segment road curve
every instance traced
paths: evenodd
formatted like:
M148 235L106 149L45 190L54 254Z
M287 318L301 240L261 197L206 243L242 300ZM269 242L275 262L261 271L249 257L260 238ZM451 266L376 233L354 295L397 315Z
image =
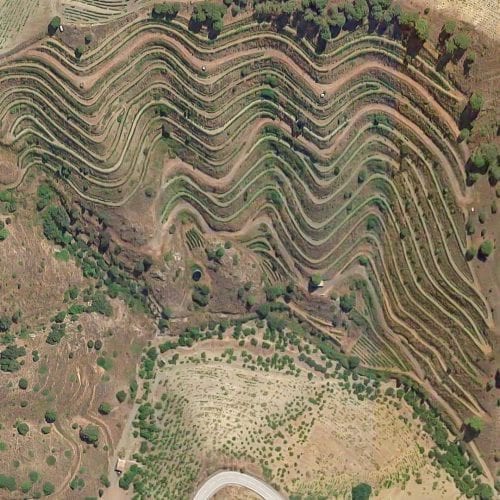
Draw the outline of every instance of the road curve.
M234 471L222 471L208 478L198 490L192 500L208 500L218 491L227 486L240 486L251 490L259 495L266 500L284 500L284 497L271 487L262 481L252 476Z

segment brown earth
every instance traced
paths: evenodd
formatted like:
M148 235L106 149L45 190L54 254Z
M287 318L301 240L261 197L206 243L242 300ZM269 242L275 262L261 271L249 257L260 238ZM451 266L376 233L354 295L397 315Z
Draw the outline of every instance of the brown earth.
M113 300L114 315L109 318L93 313L82 313L76 321L68 323L65 336L56 347L45 342L51 319L56 313L69 306L64 294L71 285L81 290L93 283L82 277L81 271L72 261L66 262L55 258L55 247L46 241L34 216L33 198L28 195L11 218L8 238L0 244L0 314L12 314L19 309L22 318L9 330L18 336L16 344L27 348L20 370L13 373L0 373L0 398L3 404L0 409L0 439L5 449L0 452L0 470L17 478L19 484L27 478L29 471L35 470L41 474L40 484L32 486L34 492L45 481L51 481L56 487L56 498L81 498L87 495L94 495L100 486L99 476L107 471L109 458L113 453L122 431L122 424L131 409L130 403L119 404L114 394L119 390L127 390L131 380L135 378L136 363L143 346L153 330L151 324L141 315L133 314L121 301ZM79 427L92 423L100 429L99 447L95 448L84 444L78 437ZM57 411L57 420L47 435L41 433L41 428L46 425L44 415L48 409ZM85 487L77 493L68 493L68 484L76 476L84 479ZM26 436L19 435L13 427L17 421L26 422L31 428ZM113 411L105 417L96 411L101 402L110 402ZM100 339L103 345L100 351L88 348L86 342ZM110 366L106 371L95 363L100 356L110 360ZM27 390L18 389L19 378L25 378L29 384ZM49 456L55 457L55 466L45 462ZM38 352L39 362L32 359L34 351Z

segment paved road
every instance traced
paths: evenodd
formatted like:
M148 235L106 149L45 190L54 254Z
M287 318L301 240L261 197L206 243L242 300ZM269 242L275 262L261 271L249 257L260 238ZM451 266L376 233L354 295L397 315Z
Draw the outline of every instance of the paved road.
M208 478L204 484L199 489L195 495L193 500L208 500L218 491L227 486L240 486L251 490L259 495L266 500L284 500L284 497L271 487L262 481L249 475L233 471L222 471Z

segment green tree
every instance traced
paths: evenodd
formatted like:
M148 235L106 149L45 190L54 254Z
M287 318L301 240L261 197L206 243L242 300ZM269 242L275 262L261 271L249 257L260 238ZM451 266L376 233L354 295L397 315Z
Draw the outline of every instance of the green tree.
M338 10L340 9L336 6L331 6L327 11L327 21L330 27L335 30L341 30L344 26L346 22L346 18L343 12Z
M34 483L38 482L40 478L40 474L36 471L30 471L28 475L29 478L32 483Z
M20 389L25 390L26 390L28 386L28 382L25 378L21 378L18 383Z
M486 259L490 256L494 249L494 245L493 244L490 240L483 241L479 248L479 256L485 259Z
M321 275L316 273L310 276L310 283L312 287L316 288L320 285L323 280Z
M29 492L33 485L31 481L27 480L26 480L21 483L20 488L21 492L26 494L27 493Z
M360 359L357 356L353 356L348 358L348 365L349 369L353 370L358 367L360 363Z
M493 490L490 485L482 483L480 483L476 488L474 493L478 496L480 500L489 500L493 498L494 494Z
M471 247L466 250L465 257L467 261L471 261L477 254L477 250L475 247Z
M107 415L111 412L112 408L110 404L106 402L103 402L99 405L98 412L103 415Z
M465 421L466 426L473 432L478 435L484 428L484 423L482 419L476 416L472 416Z
M99 438L99 429L95 426L90 424L85 427L81 429L79 434L81 440L89 444L95 444L98 442Z
M70 219L68 214L63 207L51 205L47 209L43 217L43 231L46 238L60 244L66 244L65 234L70 225Z
M0 474L0 489L5 489L12 492L16 490L16 481L14 477L5 475L4 474Z
M224 255L225 255L225 251L223 247L221 246L220 246L216 249L215 254L215 256L217 260L221 260Z
M246 299L246 307L249 308L253 307L256 303L256 297L253 295L248 295Z
M23 422L19 422L16 427L17 430L20 435L25 436L29 431L29 425Z
M194 287L192 295L192 301L199 305L203 307L207 305L209 301L210 297L210 290L208 286L203 284L199 284Z
M419 18L415 23L415 32L418 38L423 42L424 42L428 39L429 33L429 26L428 21L422 18Z
M100 480L101 484L107 488L109 488L111 484L109 479L107 475L105 474L103 474L100 476Z
M7 372L15 372L20 368L20 364L18 358L26 355L26 351L24 347L18 347L12 343L4 349L0 354L0 370Z
M378 219L375 215L371 214L370 214L367 219L367 224L366 226L367 230L375 230L378 226Z
M55 486L50 482L45 482L42 487L44 495L47 496L52 495L55 491Z
M200 3L195 4L191 18L191 23L195 25L206 25L209 30L214 34L219 34L223 27L223 17L227 10L227 5L204 1Z
M470 45L471 41L469 36L464 33L460 32L461 33L458 33L453 37L456 47L462 51L465 51Z
M356 294L353 293L349 294L345 294L340 297L340 307L343 312L347 313L351 311L355 305L355 295Z
M477 92L476 94L476 92L471 95L469 102L470 105L472 110L477 113L480 111L483 105L483 97L481 93Z
M448 53L448 56L452 56L455 52L457 48L455 42L456 41L452 38L451 38L447 40L445 44L445 50L447 55Z
M461 142L468 141L468 140L470 136L470 129L466 128L463 128L460 132L458 137L458 141Z
M365 483L361 483L354 487L353 487L351 491L352 495L352 500L367 500L369 499L372 492L372 490L371 486Z
M180 9L180 4L176 2L168 3L156 4L153 8L152 13L152 17L156 19L161 19L168 20L172 19L177 16Z
M347 22L352 22L360 24L366 19L369 13L369 9L368 4L366 0L355 0L352 4L347 2L344 6L344 10Z
M7 332L10 328L12 324L12 322L11 318L5 315L4 316L0 316L0 332Z
M456 22L452 20L448 20L443 26L441 31L444 35L449 36L453 35L454 31L455 33L456 26Z
M119 403L123 403L126 399L127 398L127 394L125 391L121 390L116 393L116 399L117 399Z
M77 47L76 47L74 52L77 59L79 59L81 58L85 51L85 47L83 46L79 46Z
M472 51L469 51L466 56L465 59L465 63L470 66L471 65L475 62L476 58L476 53Z
M105 293L97 292L93 295L90 307L90 312L94 312L108 317L112 316L113 310L112 305L104 294Z
M51 35L55 34L60 27L61 25L61 20L59 16L54 16L51 20L48 26L48 33Z
M168 306L164 306L161 313L162 318L168 320L172 317L172 311Z

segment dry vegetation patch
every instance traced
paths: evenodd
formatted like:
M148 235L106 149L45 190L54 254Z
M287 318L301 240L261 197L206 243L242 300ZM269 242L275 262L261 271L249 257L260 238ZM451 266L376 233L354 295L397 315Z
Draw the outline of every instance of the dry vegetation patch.
M268 348L260 333L244 341L245 349L232 338L204 341L189 349L181 349L170 355L160 355L154 381L148 382L134 424L137 440L120 443L118 454L136 459L143 468L139 491L174 494L183 497L192 490L194 479L205 477L222 467L245 469L262 476L288 493L309 494L329 497L346 494L352 486L360 482L372 484L377 490L385 488L415 490L443 496L456 494L455 486L431 465L426 453L432 444L405 403L388 397L360 398L351 390L361 377L338 373L339 377L325 378L312 372L297 359L297 350L289 346L283 355L289 357L288 369L279 371L273 367L280 355ZM149 414L153 414L154 429L145 427ZM147 441L152 434L156 443L151 451ZM265 359L274 359L264 371ZM387 383L380 388L384 391L393 385ZM417 478L417 482L409 483L411 477ZM182 454L182 461L175 457Z

